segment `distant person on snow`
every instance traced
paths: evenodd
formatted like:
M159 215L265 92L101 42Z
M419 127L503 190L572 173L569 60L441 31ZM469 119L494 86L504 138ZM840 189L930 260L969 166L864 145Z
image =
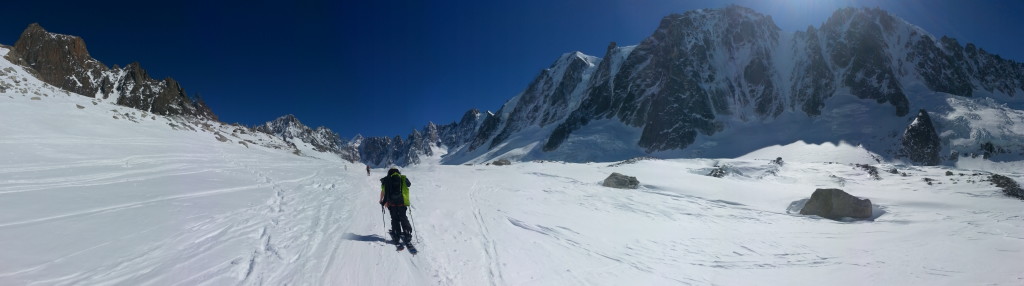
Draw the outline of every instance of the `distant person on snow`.
M370 176L370 170L371 170L369 166L367 164L366 166L366 171L368 176Z
M403 244L410 244L412 228L406 213L410 205L409 194L409 187L411 183L406 176L402 175L396 167L393 167L388 170L386 177L380 179L381 183L381 190L379 202L382 206L387 207L389 213L391 218L391 230L392 242L397 245L400 238Z

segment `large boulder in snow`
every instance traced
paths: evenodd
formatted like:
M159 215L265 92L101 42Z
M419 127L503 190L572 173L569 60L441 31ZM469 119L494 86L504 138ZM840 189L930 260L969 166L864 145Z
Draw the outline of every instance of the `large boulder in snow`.
M639 185L639 181L635 177L629 176L624 175L619 173L613 173L603 181L602 185L608 187L624 189L637 189Z
M505 159L500 159L492 162L493 165L498 166L502 166L511 165L511 163L509 160Z
M941 149L941 142L926 110L922 109L912 123L908 126L901 139L902 149L902 154L909 158L913 163L923 165L938 165L940 161L939 153Z
M817 215L826 218L836 220L846 217L857 218L870 218L872 215L872 202L868 199L862 199L849 194L842 190L838 189L816 189L811 197L800 211L801 215Z

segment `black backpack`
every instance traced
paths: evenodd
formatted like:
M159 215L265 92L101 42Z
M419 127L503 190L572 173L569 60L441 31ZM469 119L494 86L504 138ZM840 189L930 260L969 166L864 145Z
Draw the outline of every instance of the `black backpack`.
M384 188L384 200L391 205L405 205L404 198L402 192L402 185L404 180L401 175L395 174L382 179L382 181Z

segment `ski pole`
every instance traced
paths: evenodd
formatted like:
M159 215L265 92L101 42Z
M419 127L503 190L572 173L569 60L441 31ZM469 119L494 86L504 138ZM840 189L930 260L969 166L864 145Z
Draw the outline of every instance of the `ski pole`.
M381 205L382 215L382 222L384 225L385 232L384 237L384 239L387 239L388 234L387 231L387 224L385 219L384 208L383 204Z
M411 223L413 227L412 231L415 236L417 245L418 244L422 242L418 233L418 228L415 224L412 212L413 207L411 205L409 208L409 216Z

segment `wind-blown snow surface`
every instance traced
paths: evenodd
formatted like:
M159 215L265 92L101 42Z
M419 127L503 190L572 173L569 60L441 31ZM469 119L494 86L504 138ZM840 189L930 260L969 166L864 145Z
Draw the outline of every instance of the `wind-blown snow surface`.
M151 115L78 96L52 95L38 97L0 93L0 277L1 285L256 285L579 285L753 284L1012 285L1024 284L1024 269L1018 261L1024 256L1024 201L1005 197L974 170L952 170L955 176L944 176L947 169L876 165L883 170L895 168L906 176L882 172L880 181L846 162L820 164L811 158L793 158L780 167L751 154L747 159L644 160L631 164L517 163L508 167L422 165L402 170L412 181L413 220L420 252L416 257L383 243L384 224L377 200L379 169L367 176L362 167L312 151L311 146L298 146L305 156L242 141L274 140L264 135L230 133L230 126L197 124ZM839 187L876 204L874 221L838 222L794 213L794 207L818 187ZM638 177L642 187L637 190L610 189L598 185L612 171ZM800 143L761 151L795 154L806 147L823 154L828 147ZM705 176L715 165L728 166L731 173L722 179ZM819 160L823 162L864 157L859 153ZM833 152L860 152L858 148L839 146ZM1021 182L1022 173L1006 173L1002 173Z

